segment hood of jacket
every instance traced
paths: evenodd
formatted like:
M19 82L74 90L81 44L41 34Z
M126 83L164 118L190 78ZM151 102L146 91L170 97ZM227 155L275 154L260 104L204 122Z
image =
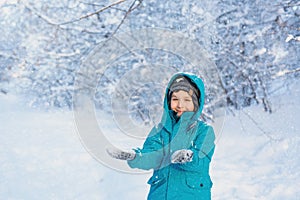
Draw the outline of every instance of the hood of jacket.
M193 74L181 72L173 75L168 84L165 93L163 108L164 107L161 123L167 130L171 131L172 129L172 113L173 111L169 109L168 99L168 95L172 82L179 76L184 76L192 81L197 87L200 92L199 103L199 109L194 112L186 112L182 114L181 118L189 119L192 122L197 121L200 116L202 112L204 104L205 98L205 90L203 81L200 78Z

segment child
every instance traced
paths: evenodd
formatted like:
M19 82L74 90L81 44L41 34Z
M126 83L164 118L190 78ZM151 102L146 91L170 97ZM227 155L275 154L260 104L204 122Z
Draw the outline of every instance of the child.
M131 168L137 168L146 170L153 169L153 174L147 183L151 185L147 200L207 200L211 199L211 191L212 183L209 174L209 166L214 150L214 146L215 135L212 127L199 120L204 104L204 85L201 79L192 74L184 73L177 73L171 79L166 90L164 102L164 111L161 122L158 126L153 128L145 141L142 149L135 149L133 153L110 149L108 152L111 156L118 159L127 160L128 164Z

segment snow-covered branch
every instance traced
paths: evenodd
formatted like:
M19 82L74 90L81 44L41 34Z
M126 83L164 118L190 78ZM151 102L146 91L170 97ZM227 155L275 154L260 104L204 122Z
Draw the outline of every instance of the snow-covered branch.
M207 0L190 2L182 1L177 2L169 1L164 3L157 0L152 1L132 0L104 0L99 3L88 1L55 0L51 1L41 0L39 1L17 1L9 6L0 5L0 30L2 34L0 40L0 68L2 76L11 83L18 85L24 93L34 94L36 102L51 101L50 105L66 105L70 92L54 88L65 88L69 90L74 85L75 73L79 68L83 60L96 45L110 38L120 31L126 31L134 37L135 32L130 30L153 27L169 29L175 32L179 32L199 43L210 55L215 62L218 69L211 72L211 80L207 86L208 88L206 117L210 119L214 109L227 105L231 111L260 103L266 111L271 111L271 104L269 100L270 90L275 81L277 85L278 78L293 74L298 75L299 69L299 18L294 16L300 15L297 1L247 1L242 6L240 1L211 1ZM96 101L101 102L103 106L110 106L103 103L104 93L110 91L124 74L138 66L153 65L174 66L175 71L184 70L188 63L183 59L175 58L171 52L167 52L162 49L149 49L140 52L130 50L126 41L118 41L120 45L126 48L129 52L126 58L116 58L114 65L104 70L98 66L93 66L94 74L102 78L98 86L103 90L97 91ZM132 84L125 87L133 87L131 91L137 91L142 85ZM199 74L203 73L201 67L194 67L193 72ZM6 91L6 87L0 87ZM149 98L145 98L146 104Z
M300 72L300 68L296 68L298 69L291 69L293 70L285 69L281 71L279 71L271 78L279 78L287 75L294 74Z

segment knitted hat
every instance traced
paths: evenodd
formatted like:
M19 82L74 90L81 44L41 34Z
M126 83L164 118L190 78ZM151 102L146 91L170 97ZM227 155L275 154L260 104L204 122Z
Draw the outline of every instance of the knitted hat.
M194 106L194 111L198 110L199 106L199 99L201 94L200 94L199 90L195 84L188 78L184 76L180 75L181 76L176 77L170 86L168 95L170 100L172 93L181 90L186 91L192 98L192 99Z

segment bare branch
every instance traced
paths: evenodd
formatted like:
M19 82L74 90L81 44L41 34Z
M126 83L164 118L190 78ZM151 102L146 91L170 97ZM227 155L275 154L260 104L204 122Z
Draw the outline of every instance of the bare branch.
M83 19L89 18L90 17L94 15L96 15L114 6L122 3L126 1L127 0L120 0L116 2L104 7L100 9L95 12L93 12L89 14L83 16L77 19L69 21L59 24L60 25L64 25L80 21Z
M125 14L118 26L112 34L111 37L118 31L124 22L126 18L127 18L130 13L138 7L139 7L142 2L142 0L134 0L133 2ZM138 2L137 5L136 4L135 6L136 2Z
M137 8L142 2L142 0L134 0L133 2L127 11L119 24L112 34L111 33L110 38L113 37L120 28L124 22L125 20L131 12ZM127 49L128 49L131 54L132 52L132 55L136 55L135 54L132 50L129 49L125 43L121 41L116 38L120 43L121 44ZM137 4L136 6L136 2L138 2Z
M267 112L272 113L272 110L271 105L268 99L267 90L267 89L261 77L259 75L258 79L260 82L260 84L263 90L263 93L264 97L262 98L262 102L264 106L264 110Z
M112 4L100 9L97 11L86 15L79 18L79 20L81 20L92 16L100 13L103 12L103 11L108 9L112 7L121 3L125 2L127 0L120 0L120 1L113 3Z
M268 138L273 141L276 141L276 139L261 127L258 123L254 118L250 116L251 115L243 110L242 111L250 120L263 134L264 135Z
M56 22L55 22L47 16L44 15L38 11L33 7L32 7L29 5L28 5L24 2L21 1L25 8L29 10L37 16L48 23L49 24L54 25L52 26L57 26L60 24Z

